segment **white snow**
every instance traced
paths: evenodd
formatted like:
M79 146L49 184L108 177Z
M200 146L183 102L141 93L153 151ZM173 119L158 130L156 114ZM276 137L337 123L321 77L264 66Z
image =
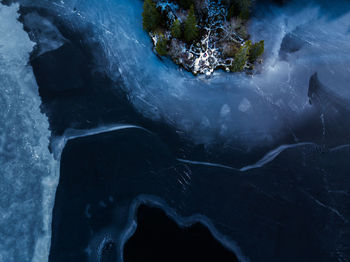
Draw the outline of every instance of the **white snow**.
M17 21L17 15L18 5L6 6L0 5L0 99L0 196L0 262L6 262L47 261L49 248L51 227L51 215L55 190L57 182L57 165L48 149L48 139L49 135L47 119L40 112L40 100L35 79L32 70L28 65L29 54L34 45L23 30L22 24Z
M46 52L51 51L57 49L63 45L67 41L58 30L52 23L51 21L45 18L34 12L35 13L30 13L24 16L24 20L27 27L31 28L31 32L36 43L39 43L40 49L37 54L38 56L43 54Z
M249 100L247 98L243 98L243 99L240 104L239 103L238 110L240 110L242 112L246 112L251 108L251 104Z
M230 107L228 106L230 105L224 104L221 109L220 114L221 117L227 117L231 111Z

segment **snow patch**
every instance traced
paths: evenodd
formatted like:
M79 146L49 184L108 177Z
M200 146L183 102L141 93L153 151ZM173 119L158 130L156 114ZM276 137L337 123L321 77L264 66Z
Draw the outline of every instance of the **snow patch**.
M251 107L251 103L250 102L247 98L243 98L243 99L239 105L238 108L238 110L244 113L248 111Z
M32 70L28 65L29 55L34 46L18 19L18 5L6 6L0 4L0 85L2 89L0 93L0 170L0 261L13 262L23 262L30 261L37 262L47 261L48 257L51 233L51 216L55 192L58 179L58 164L48 150L50 132L47 118L40 111L40 101L37 85Z

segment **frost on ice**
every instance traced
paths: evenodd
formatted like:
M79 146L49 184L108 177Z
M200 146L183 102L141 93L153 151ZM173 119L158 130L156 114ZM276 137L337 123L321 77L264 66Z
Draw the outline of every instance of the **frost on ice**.
M35 79L32 70L28 65L29 55L34 45L23 30L22 24L17 21L18 15L18 5L6 6L0 5L0 84L1 88L0 97L0 219L0 262L6 262L47 261L50 241L51 214L53 203L53 197L56 186L55 168L56 164L48 149L48 139L49 135L47 119L40 112L40 100Z

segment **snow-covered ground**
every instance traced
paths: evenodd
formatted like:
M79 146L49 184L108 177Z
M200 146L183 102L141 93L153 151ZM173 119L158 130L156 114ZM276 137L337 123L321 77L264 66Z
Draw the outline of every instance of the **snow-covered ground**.
M29 55L34 45L29 39L28 35L23 30L22 24L17 21L18 4L7 7L0 5L0 84L1 88L0 97L0 197L0 262L36 261L41 262L47 260L49 248L51 227L51 215L54 195L57 183L57 163L53 158L48 149L48 139L49 135L47 118L40 113L40 99L36 82L32 70L28 65Z

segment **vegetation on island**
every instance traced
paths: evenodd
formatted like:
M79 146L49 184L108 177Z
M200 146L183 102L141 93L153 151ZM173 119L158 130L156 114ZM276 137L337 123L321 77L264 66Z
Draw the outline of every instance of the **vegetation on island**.
M253 63L264 53L264 40L262 40L260 41L255 43L250 46L249 56L249 60L252 64Z
M160 15L156 7L155 3L151 0L146 0L144 1L143 10L143 15L142 13L143 19L143 28L148 32L155 30L159 25L160 21Z
M234 57L234 59L230 69L231 69L232 72L238 72L243 70L246 63L249 57L249 55L251 44L250 40L249 40L242 46L240 48L236 53Z
M185 39L187 42L191 42L198 37L198 33L197 20L194 11L194 7L192 4L191 6L184 24L184 35Z
M182 8L186 10L190 8L193 4L194 6L195 1L193 0L176 0L176 1L179 5Z
M162 56L167 55L167 40L164 36L160 36L158 39L157 43L156 44L156 52L160 55Z
M150 35L153 41L155 47L155 51L161 56L169 56L176 63L195 74L205 74L209 75L216 69L222 69L233 72L242 72L240 71L252 72L254 66L264 52L264 41L253 43L249 40L249 35L246 28L248 23L252 6L251 0L211 0L207 1L201 0L145 0L143 8L143 27Z
M226 0L228 7L229 5L228 14L228 19L230 19L234 17L238 17L245 20L249 19L250 16L251 0Z
M171 35L175 38L179 38L179 40L182 36L181 22L178 20L180 19L176 19L173 23L171 27Z

